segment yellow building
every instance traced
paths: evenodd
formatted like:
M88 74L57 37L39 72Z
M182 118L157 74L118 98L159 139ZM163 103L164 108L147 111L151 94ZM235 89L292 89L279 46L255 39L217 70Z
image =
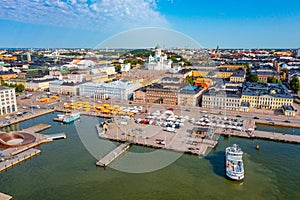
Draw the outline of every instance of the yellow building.
M238 69L240 70L236 70L232 75L231 77L230 75L230 82L245 82L246 77L246 73L244 69Z
M216 71L217 78L230 78L233 74L235 72L231 71L227 70L228 69L223 70L219 69L219 71Z
M34 91L44 91L49 89L49 82L57 79L47 79L45 80L32 80L28 82L27 83L27 87L26 89Z
M15 78L18 76L14 73L4 72L0 74L0 77L3 78L1 79L5 81L11 79L11 78Z
M240 68L244 68L244 66L242 65L221 65L217 67L221 69L223 68L224 70L224 68L230 70L236 70Z
M267 109L281 109L283 105L284 106L292 106L293 102L293 98L291 94L290 94L285 86L281 84L273 84L255 83L251 83L247 82L243 87L242 98L242 102L247 102L250 104L250 108Z
M204 77L208 75L209 71L205 70L199 70L195 71L192 71L191 74L192 77Z

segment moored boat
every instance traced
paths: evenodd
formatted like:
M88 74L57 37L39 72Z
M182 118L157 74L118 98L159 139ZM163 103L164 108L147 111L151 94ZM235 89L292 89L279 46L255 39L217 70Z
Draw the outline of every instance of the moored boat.
M233 146L227 147L226 150L225 154L226 160L226 174L230 179L235 180L240 180L244 179L244 169L242 157L243 156L243 152L240 147L239 148L237 144L233 144Z
M66 124L71 123L75 121L80 118L80 113L73 113L69 115L67 115L64 117L63 122L64 123Z
M64 120L65 116L64 114L58 114L56 118L53 119L54 121L61 122Z

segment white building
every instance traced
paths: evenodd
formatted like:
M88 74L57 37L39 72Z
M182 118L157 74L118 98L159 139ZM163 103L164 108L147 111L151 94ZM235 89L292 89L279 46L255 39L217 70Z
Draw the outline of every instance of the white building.
M123 79L124 80L120 80L108 83L98 83L88 82L80 85L79 90L80 96L85 96L92 97L98 99L110 98L119 99L123 99L128 100L129 98L130 100L133 95L134 90L135 90L141 87L141 83L132 83L131 81Z
M121 64L121 72L126 72L130 71L131 67L131 64L129 63L124 63L126 64Z
M0 86L0 113L1 115L17 111L17 105L16 101L15 88L11 88Z
M168 59L166 54L163 55L160 47L158 45L155 49L155 53L154 57L151 55L150 55L147 63L146 64L146 68L149 70L167 70L171 68L172 66L172 60L170 60Z
M76 66L80 69L86 69L91 67L95 67L96 65L94 61L90 60L89 60L83 59L85 60L80 60L78 63L75 59L75 63L74 60L72 64L78 65Z
M75 83L77 83L85 81L86 74L83 74L75 73L73 74L69 74L67 75L68 79Z
M113 66L100 65L99 67L94 67L96 68L91 69L91 71L93 74L97 74L106 73L108 75L112 75L116 74L115 67Z
M49 82L49 92L54 93L61 94L61 85L63 84L64 80L56 80Z

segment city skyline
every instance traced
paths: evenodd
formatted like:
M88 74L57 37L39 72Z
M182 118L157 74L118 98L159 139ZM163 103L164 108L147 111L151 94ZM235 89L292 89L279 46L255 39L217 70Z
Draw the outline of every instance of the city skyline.
M98 1L94 0L60 0L56 1L40 0L31 1L27 0L16 0L12 2L8 0L4 0L0 6L0 25L2 29L2 36L0 40L1 48L94 48L102 42L115 35L132 30L141 29L145 27L157 27L163 30L173 30L190 38L205 48L214 48L218 46L222 48L300 48L300 42L299 38L300 32L300 14L299 10L300 2L291 0L284 2L276 0L271 3L257 1L204 1L162 0L158 1L152 0L133 0L129 1L105 0ZM120 42L120 47L125 47L126 43ZM172 43L172 39L167 42ZM163 44L167 46L172 44Z

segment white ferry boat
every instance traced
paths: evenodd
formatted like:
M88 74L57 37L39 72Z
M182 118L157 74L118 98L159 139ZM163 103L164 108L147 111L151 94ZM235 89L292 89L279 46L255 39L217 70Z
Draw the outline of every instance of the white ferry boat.
M63 124L64 122L66 124L71 123L80 118L80 113L73 113L69 115L66 115L63 120Z
M235 180L240 180L244 179L244 169L242 157L243 155L243 151L239 148L237 144L233 144L233 146L229 147L226 148L225 157L226 155L226 174L230 179Z
M65 117L65 115L63 114L58 114L56 118L52 119L55 121L59 122L63 122L63 121Z

